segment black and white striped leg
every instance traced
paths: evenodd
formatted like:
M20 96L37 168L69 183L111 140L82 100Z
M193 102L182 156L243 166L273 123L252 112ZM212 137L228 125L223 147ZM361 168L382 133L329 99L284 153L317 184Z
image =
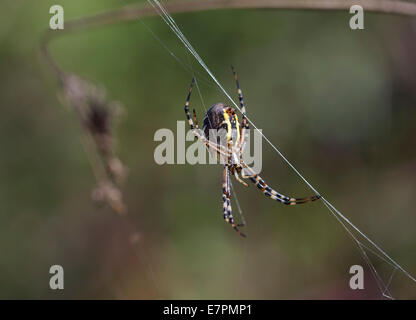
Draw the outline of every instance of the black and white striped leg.
M192 78L191 84L190 87L186 101L185 106L185 111L188 122L191 129L192 130L194 130L194 124L191 117L189 110L190 99L191 97L193 86L195 82L195 78Z
M241 88L239 83L238 76L233 66L231 66L235 81L236 81L237 91L240 104L242 115L243 113L243 121L246 116L246 109L242 92ZM248 129L248 124L246 124L247 126Z
M242 119L240 137L239 146L241 156L243 152L244 152L246 144L246 140L245 138L249 127L246 115L246 109L242 92L241 88L239 83L238 76L233 66L231 66L235 81L236 81L237 91L241 109L242 115Z
M240 224L236 224L233 217L232 213L231 200L231 192L230 183L229 170L227 165L224 166L223 174L223 178L222 189L223 193L222 197L223 203L223 217L226 222L230 224L237 233L244 237L247 237L238 229L244 225Z
M199 128L199 126L197 117L195 109L193 109L193 117L195 124L195 126L198 130Z
M318 195L308 197L298 198L289 197L279 193L266 184L266 182L257 174L252 171L252 169L245 165L248 171L252 173L251 177L249 179L268 197L272 199L287 205L291 205L302 204L310 202L315 201L322 197Z

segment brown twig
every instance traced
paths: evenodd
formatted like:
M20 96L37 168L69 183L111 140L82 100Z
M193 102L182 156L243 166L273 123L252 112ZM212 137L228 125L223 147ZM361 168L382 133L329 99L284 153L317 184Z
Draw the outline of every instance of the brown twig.
M180 13L226 9L280 9L303 10L348 10L353 4L360 4L366 11L414 17L416 16L416 3L397 0L288 0L200 0L196 1L192 0L178 0L176 1L171 1L165 4L167 11L171 13ZM46 31L41 42L41 49L48 63L58 76L62 76L62 71L51 56L48 50L48 44L54 38L72 32L89 28L136 20L140 18L149 17L157 15L156 10L151 6L143 4L125 6L121 8L106 12L65 22L65 29L57 31L51 30Z

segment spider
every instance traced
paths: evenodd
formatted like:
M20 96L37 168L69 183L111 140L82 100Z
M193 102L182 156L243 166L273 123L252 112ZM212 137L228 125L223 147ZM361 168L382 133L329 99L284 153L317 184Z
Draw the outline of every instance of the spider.
M222 192L223 214L224 220L232 226L237 233L244 237L246 236L238 229L245 224L236 224L232 214L230 186L230 175L233 175L237 181L248 187L248 184L240 178L249 179L262 191L264 195L274 200L287 205L293 205L311 202L320 199L321 195L301 198L294 198L283 195L273 189L243 161L242 155L246 145L246 133L249 128L243 96L238 79L237 74L232 66L232 70L237 87L237 91L242 115L242 121L240 126L235 108L228 106L223 103L217 103L209 108L203 120L203 126L202 131L199 127L195 109L193 109L193 120L189 110L190 98L195 80L193 77L185 105L185 113L191 129L196 138L207 145L207 147L215 152L225 160L222 177ZM226 134L226 144L221 144L210 139L210 129L219 130L223 129Z

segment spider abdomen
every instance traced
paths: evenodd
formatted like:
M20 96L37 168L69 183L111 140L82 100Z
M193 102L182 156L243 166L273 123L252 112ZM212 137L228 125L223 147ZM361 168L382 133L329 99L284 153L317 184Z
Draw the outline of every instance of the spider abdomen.
M217 103L210 107L207 112L203 120L203 130L206 137L209 138L209 130L213 129L218 130L222 129L220 128L225 128L223 124L225 119L224 118L224 110L226 106L224 103Z
M207 139L210 139L210 130L215 130L220 134L220 130L224 129L227 135L227 141L231 140L238 141L240 132L240 127L238 122L238 118L234 108L226 106L224 103L217 103L210 107L207 112L203 120L203 128L204 134Z

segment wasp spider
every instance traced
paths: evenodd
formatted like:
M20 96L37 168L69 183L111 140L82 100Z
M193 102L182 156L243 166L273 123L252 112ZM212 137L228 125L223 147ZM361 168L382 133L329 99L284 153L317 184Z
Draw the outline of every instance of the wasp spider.
M230 174L234 176L237 181L248 187L248 185L240 178L249 179L268 197L281 203L288 205L293 205L311 202L320 199L319 195L309 197L299 198L288 197L276 191L267 185L265 181L257 174L243 161L242 156L246 143L246 134L249 127L246 115L246 110L237 75L233 67L232 67L242 114L242 121L240 126L235 109L222 103L218 103L209 108L203 120L203 129L199 129L196 113L194 108L192 118L189 110L190 98L195 80L193 77L185 105L185 112L191 129L196 138L206 144L208 148L214 151L225 160L222 178L222 190L223 216L224 220L232 226L240 235L245 236L239 229L243 224L236 224L232 214L230 184ZM226 132L226 143L222 144L210 138L210 130L213 129L218 131L222 129Z

